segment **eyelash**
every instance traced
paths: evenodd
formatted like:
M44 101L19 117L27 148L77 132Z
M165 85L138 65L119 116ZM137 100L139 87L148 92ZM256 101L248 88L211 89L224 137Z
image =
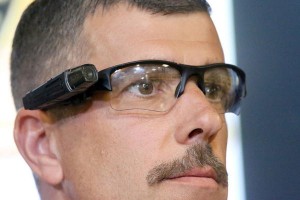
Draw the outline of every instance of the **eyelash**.
M214 89L217 89L217 91L211 91L213 92L217 92L217 93L221 92L222 93L219 99L219 97L216 98L218 99L210 98L207 96L208 94L205 95L211 100L209 101L215 102L216 102L216 103L221 101L225 98L226 98L225 94L226 94L225 90L227 89L223 87L222 86L221 84L213 83L205 83L205 90L211 87ZM214 93L211 94L214 95Z
M128 91L131 94L139 98L150 98L156 95L160 90L162 82L160 79L160 81L156 80L152 80L148 81L144 81L146 82L140 81L138 81L133 83L125 88L124 91ZM152 93L148 95L146 94L142 94L138 91L136 91L140 93L139 94L135 94L135 91L130 91L134 89L139 90L139 88L138 88L140 84L148 84L148 83L152 85L153 89L154 90L150 92Z

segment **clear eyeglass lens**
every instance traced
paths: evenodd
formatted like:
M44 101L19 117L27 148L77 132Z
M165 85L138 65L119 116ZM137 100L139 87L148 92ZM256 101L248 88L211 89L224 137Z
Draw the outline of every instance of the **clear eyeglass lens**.
M159 112L163 112L168 110L175 104L176 100L174 93L178 84L179 84L181 75L180 75L179 71L173 68L166 64L140 64L120 69L114 72L111 76L112 89L110 100L111 105L113 109L118 110L130 110L134 109L155 111Z
M176 89L180 82L181 76L180 72L176 69L166 64L139 64L120 69L114 72L111 76L112 92L110 92L110 99L111 107L116 110L132 110L136 109L140 110L162 112L169 110L176 102L175 93ZM207 99L216 110L217 112L222 113L231 112L230 108L235 104L237 93L237 88L239 84L239 78L236 72L232 69L224 67L215 68L208 69L204 72L203 81L201 76L198 77L198 81L203 83L202 89Z
M229 111L230 111L230 107L233 105L236 98L236 94L238 82L237 82L239 79L237 73L233 70L229 68L213 68L211 69L206 71L204 75L204 90L206 97L213 107L220 113L225 113Z

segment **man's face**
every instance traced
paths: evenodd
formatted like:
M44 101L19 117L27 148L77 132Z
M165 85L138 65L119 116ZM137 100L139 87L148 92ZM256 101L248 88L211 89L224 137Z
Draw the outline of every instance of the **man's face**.
M194 82L190 80L187 84L184 93L178 100L172 109L162 114L149 115L142 113L130 113L113 110L107 101L99 95L89 104L84 112L50 126L59 158L64 172L63 188L72 199L94 200L107 199L186 199L227 199L227 185L223 182L218 183L218 173L211 166L202 167L195 165L196 153L209 144L214 155L225 165L227 133L224 117L215 111ZM103 13L101 7L94 15L87 18L84 26L83 35L88 41L88 48L91 49L89 59L85 62L95 64L99 70L122 63L139 60L152 59L166 60L191 65L201 65L224 62L221 46L213 24L208 14L202 13L167 15L153 14L123 5L119 5ZM186 170L176 168L188 165Z

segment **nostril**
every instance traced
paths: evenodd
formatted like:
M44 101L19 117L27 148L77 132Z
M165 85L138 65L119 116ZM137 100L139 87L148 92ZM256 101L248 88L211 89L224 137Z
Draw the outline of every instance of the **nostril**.
M203 133L204 132L203 129L199 128L195 129L190 133L188 137L189 137L190 140L192 138Z

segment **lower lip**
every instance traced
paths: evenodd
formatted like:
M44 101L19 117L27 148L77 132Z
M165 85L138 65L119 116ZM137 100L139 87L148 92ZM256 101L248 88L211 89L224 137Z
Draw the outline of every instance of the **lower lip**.
M173 183L182 184L186 185L199 187L206 188L218 188L219 185L218 184L213 178L205 177L199 177L187 176L185 177L181 177L170 179L165 180L165 181Z

